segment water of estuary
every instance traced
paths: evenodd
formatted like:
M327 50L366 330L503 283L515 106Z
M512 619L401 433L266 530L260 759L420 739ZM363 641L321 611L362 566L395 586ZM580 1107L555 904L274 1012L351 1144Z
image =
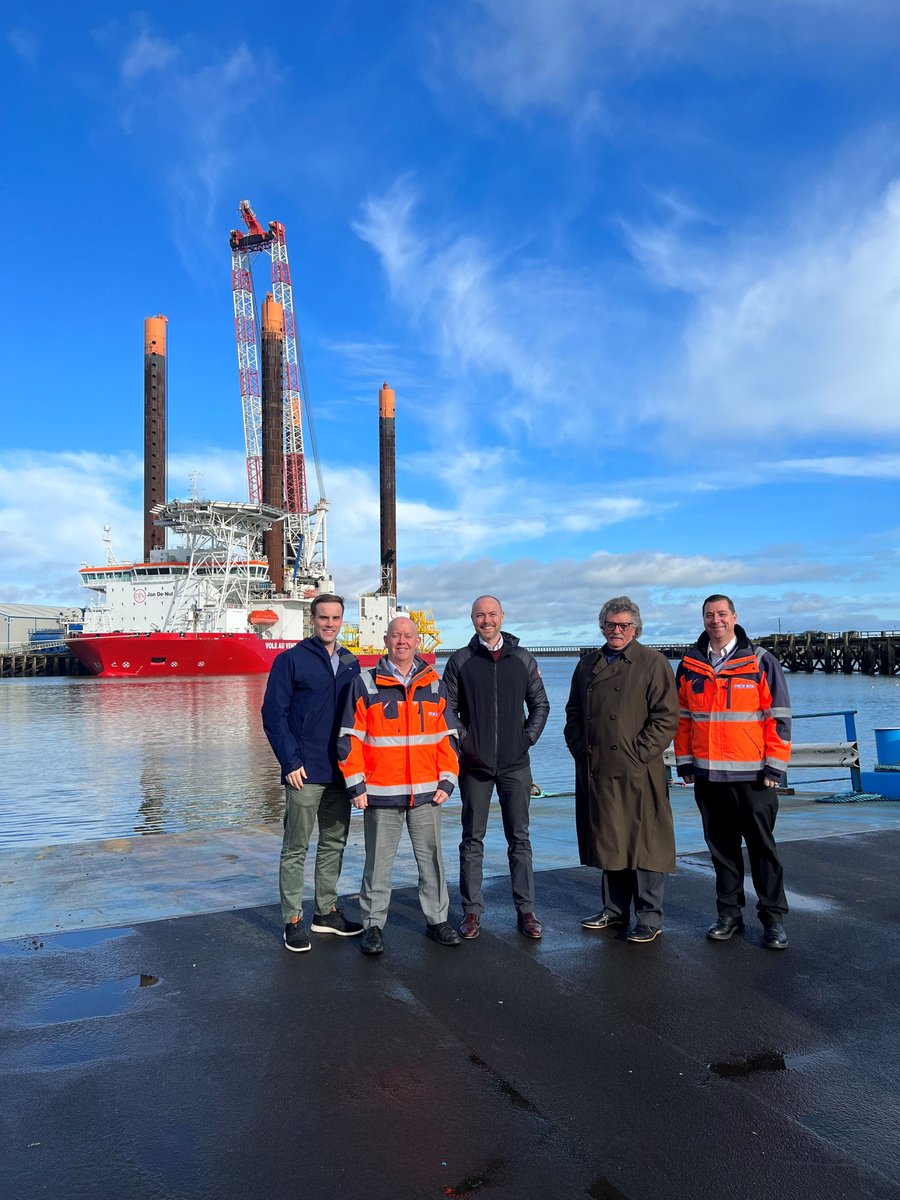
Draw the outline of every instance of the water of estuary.
M282 799L278 768L260 726L259 713L266 677L243 677L149 681L84 678L12 679L0 683L0 849L239 825L281 819ZM794 711L799 714L855 709L863 766L869 770L875 761L874 728L900 726L900 677L830 676L818 673L788 676ZM539 660L552 709L548 725L531 757L534 779L546 792L570 792L573 785L572 763L563 741L564 709L575 658ZM844 741L844 720L838 716L796 722L796 741ZM796 771L793 786L847 791L849 787L846 771ZM834 783L816 783L825 776Z

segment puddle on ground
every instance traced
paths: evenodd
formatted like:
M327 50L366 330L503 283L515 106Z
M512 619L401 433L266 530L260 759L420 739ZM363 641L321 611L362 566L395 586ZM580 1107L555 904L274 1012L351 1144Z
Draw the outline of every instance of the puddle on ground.
M740 1059L728 1060L708 1064L708 1069L720 1077L725 1078L732 1078L744 1076L758 1072L785 1071L787 1067L784 1056L774 1051L765 1051Z
M117 1015L124 1010L133 999L133 993L140 989L157 985L159 978L150 974L139 974L87 988L76 989L52 998L35 1011L33 1019L29 1023L33 1025L43 1025L60 1024Z
M78 950L92 947L113 939L129 935L135 931L130 927L117 927L101 929L81 930L71 932L29 936L24 938L16 938L0 943L0 957L24 957L43 950Z
M86 930L81 930L54 935L46 940L56 947L64 949L82 949L101 944L107 941L129 935L134 932L133 928L127 927L117 927Z

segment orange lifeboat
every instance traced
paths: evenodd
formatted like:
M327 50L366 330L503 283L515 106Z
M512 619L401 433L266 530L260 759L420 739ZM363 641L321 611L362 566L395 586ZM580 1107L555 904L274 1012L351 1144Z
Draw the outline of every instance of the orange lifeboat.
M255 628L267 629L277 624L279 617L277 613L270 609L264 609L251 611L248 618L249 624Z

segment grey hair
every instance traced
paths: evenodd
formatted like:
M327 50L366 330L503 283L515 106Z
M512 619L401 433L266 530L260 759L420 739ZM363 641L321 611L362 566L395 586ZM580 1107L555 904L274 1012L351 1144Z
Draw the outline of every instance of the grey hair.
M639 607L627 596L611 598L602 607L599 614L599 623L602 629L607 617L610 613L628 612L632 617L635 630L635 636L640 636L643 626Z

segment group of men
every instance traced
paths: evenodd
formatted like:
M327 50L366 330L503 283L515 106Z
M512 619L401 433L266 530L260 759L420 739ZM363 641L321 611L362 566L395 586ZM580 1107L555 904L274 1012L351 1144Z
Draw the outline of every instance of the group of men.
M537 662L503 626L504 613L497 597L483 594L472 605L473 638L448 658L442 677L418 655L419 633L409 617L396 616L387 627L384 656L367 670L337 642L344 615L341 597L323 593L312 602L312 635L276 657L262 707L263 727L281 766L286 799L279 877L285 948L296 953L310 950L302 906L305 863L313 831L318 827L312 933L359 936L363 954L381 954L390 903L393 863L405 824L418 869L418 894L429 938L446 947L479 937L485 904L483 890L484 839L494 790L500 806L518 929L527 938L540 939L544 930L536 912L529 812L533 789L529 753L544 729L550 708ZM741 929L744 903L742 839L746 843L766 947L787 947L783 921L787 906L774 836L778 786L790 755L790 706L778 660L751 644L728 597L714 594L703 605L704 632L674 674L665 657L638 641L642 626L639 608L627 596L608 600L599 613L604 645L578 661L566 707L565 741L575 761L577 836L581 863L602 869L602 910L581 922L585 930L621 929L629 942L648 943L660 936L664 877L675 870L674 830L663 754L674 737L677 774L693 785L715 871L718 917L706 936L725 941ZM338 905L337 889L353 806L364 812L365 864L359 896L362 924L348 919ZM459 885L463 916L457 931L449 921L449 899L441 842L441 808L459 784L462 814Z

